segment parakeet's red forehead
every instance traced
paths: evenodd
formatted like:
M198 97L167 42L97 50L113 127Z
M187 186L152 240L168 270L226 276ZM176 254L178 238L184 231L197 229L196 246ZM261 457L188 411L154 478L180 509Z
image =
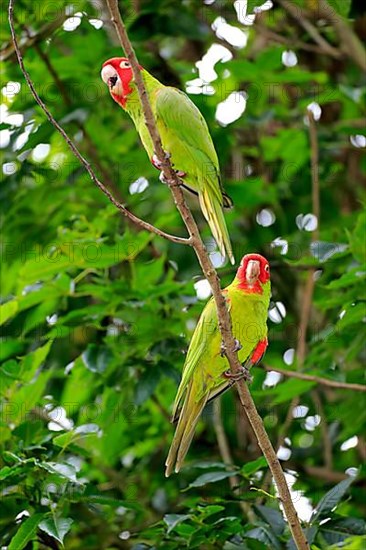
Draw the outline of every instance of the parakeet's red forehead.
M117 68L120 66L121 62L126 61L128 62L128 59L124 57L115 57L108 60L103 63L102 67L109 65L114 66L112 67Z
M242 265L244 265L247 264L250 260L257 261L261 264L259 265L264 265L268 264L268 261L262 255L254 253L253 253L245 255L242 259L241 264Z

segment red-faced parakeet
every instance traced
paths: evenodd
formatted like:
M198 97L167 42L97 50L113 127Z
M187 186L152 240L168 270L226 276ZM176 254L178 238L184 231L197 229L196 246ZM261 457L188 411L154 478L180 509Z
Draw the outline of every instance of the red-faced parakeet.
M228 369L229 365L221 350L221 335L219 330L215 303L212 297L203 310L190 343L180 383L173 408L173 421L179 420L166 462L166 477L174 470L179 471L194 434L195 428L201 413L207 402L219 395L233 384L236 378ZM222 291L231 317L233 335L238 345L238 357L243 366L243 375L247 375L247 369L260 361L267 347L267 318L270 296L270 269L267 260L259 254L249 254L244 256L232 283Z
M163 146L185 188L198 196L200 207L208 223L222 255L227 255L232 263L235 263L228 232L223 213L223 207L232 207L232 201L224 191L221 184L218 158L206 123L201 113L185 93L173 87L163 85L144 69L140 67ZM151 161L160 170L162 165L155 156L152 140L146 126L130 64L127 58L111 58L103 64L101 74L103 81L107 84L112 97L131 117Z

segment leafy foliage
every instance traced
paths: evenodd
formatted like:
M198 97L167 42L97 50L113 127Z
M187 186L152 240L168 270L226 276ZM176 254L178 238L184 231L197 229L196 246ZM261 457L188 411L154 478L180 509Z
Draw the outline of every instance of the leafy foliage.
M267 468L233 391L222 396L223 421L235 465L224 465L215 439L213 408L207 407L182 474L165 480L162 467L173 432L169 417L187 345L203 305L193 286L201 274L193 250L154 237L129 224L91 183L62 140L33 101L16 62L7 25L1 29L6 87L3 91L1 218L1 403L0 438L3 450L0 466L2 505L0 542L10 550L54 548L167 548L281 549L294 547L275 496L275 487L263 484ZM339 37L334 21L319 20L313 0L295 0L301 20L292 17L281 4L258 13L253 25L238 22L237 16L253 15L261 2L249 0L246 12L236 13L231 2L148 0L130 3L124 0L119 3L140 62L165 83L186 88L206 118L218 151L226 188L236 207L226 215L236 258L251 250L263 253L271 262L273 294L269 320L270 346L264 361L267 367L297 370L339 382L364 383L365 348L365 193L361 184L365 167L362 115L365 92L361 69ZM98 74L103 61L120 53L104 4L80 0L71 7L62 1L29 3L17 0L15 10L25 63L43 99L112 192L136 214L168 232L185 235L167 187L160 184L128 117L113 103ZM284 377L274 385L263 369L255 368L252 392L274 446L281 436L285 439L280 452L287 475L294 476L293 495L313 549L363 547L365 502L362 498L365 408L363 394ZM321 119L316 123L320 154L320 204L319 235L314 238L311 162L307 107L315 102L321 106ZM307 350L303 366L296 357L305 288L314 271L315 286L306 338ZM195 65L215 43L227 60L214 64L217 77L209 83L188 83L198 76ZM246 93L245 113L227 125L215 117L217 105L238 90ZM353 17L353 38L363 25L358 2L327 0L341 17ZM219 16L225 18L232 38L245 31L248 45L237 49L216 31ZM213 259L218 262L217 251L194 199L189 200ZM332 55L301 26L302 17L337 53ZM224 286L230 282L235 271L226 265L219 271ZM288 49L296 52L296 64L284 62ZM232 493L229 482L235 475L239 486Z

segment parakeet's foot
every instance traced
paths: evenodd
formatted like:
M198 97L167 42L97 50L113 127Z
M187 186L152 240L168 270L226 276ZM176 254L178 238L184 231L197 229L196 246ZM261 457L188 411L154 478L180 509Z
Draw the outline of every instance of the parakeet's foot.
M251 383L252 381L252 377L249 371L246 367L242 365L240 370L235 373L233 373L229 370L225 371L223 375L226 378L230 379L233 383L243 379L247 382Z
M238 339L234 339L234 343L233 352L236 352L241 350L242 348L242 346ZM221 357L224 357L226 354L226 347L224 343L222 341L221 345L220 352Z
M151 161L154 167L161 171L162 168L162 164L161 162L155 154L155 152L152 157ZM165 159L169 159L171 158L171 154L169 152L165 151L164 152Z
M182 178L186 176L186 173L183 171L179 170L175 170L176 175L180 178ZM162 183L166 184L168 183L165 177L163 172L161 172L159 178L159 179Z

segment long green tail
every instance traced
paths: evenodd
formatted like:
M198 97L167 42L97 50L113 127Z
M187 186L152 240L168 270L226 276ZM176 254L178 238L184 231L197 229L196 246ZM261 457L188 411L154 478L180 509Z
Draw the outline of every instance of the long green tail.
M204 188L199 194L199 200L201 208L219 248L220 252L223 256L228 256L231 263L235 265L235 260L223 212L221 204L217 201L215 197L211 197L210 193Z
M187 391L187 393L177 426L169 452L165 463L166 467L165 476L169 477L173 470L178 473L185 457L187 453L193 437L198 420L205 405L206 404L208 395L200 401L196 402L195 397L195 393L193 389L193 384L191 384Z

